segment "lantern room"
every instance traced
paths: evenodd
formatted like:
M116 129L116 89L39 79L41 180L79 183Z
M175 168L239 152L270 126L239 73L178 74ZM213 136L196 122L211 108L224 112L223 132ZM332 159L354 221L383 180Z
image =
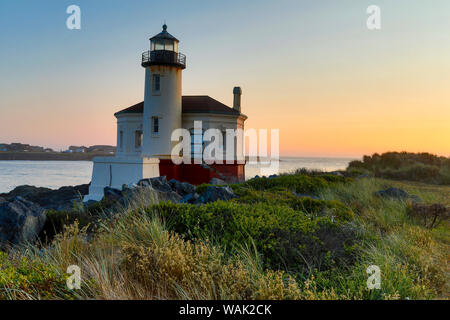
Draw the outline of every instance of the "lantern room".
M178 52L179 39L177 39L168 32L166 23L163 26L163 31L158 34L150 39L150 51L144 52L142 58L142 66L146 67L154 65L169 65L179 67L185 70L186 64L186 56Z
M179 40L167 32L167 26L165 23L163 26L163 31L150 39L151 43L151 47L150 50L153 51L163 50L168 51L178 52L178 46Z

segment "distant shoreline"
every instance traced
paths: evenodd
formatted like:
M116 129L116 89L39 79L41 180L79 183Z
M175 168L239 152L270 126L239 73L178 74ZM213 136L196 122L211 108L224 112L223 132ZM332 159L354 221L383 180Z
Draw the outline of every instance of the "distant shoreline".
M16 160L25 161L92 161L94 157L112 157L115 155L104 153L59 153L37 152L0 152L0 161L12 161Z

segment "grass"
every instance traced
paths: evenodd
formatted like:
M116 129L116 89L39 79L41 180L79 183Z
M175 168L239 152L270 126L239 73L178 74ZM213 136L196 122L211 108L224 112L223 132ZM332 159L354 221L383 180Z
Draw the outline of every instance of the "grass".
M2 255L0 269L0 299L288 299L449 299L449 280L448 257L450 238L448 221L433 229L428 229L407 214L408 202L377 197L372 193L390 186L399 187L429 203L450 204L450 187L370 178L353 180L303 173L231 186L241 197L228 202L219 202L198 207L192 205L160 204L157 196L149 191L133 196L126 204L100 209L81 225L75 219L64 225L48 243L24 246ZM82 271L82 288L73 292L65 288L67 266L71 265L79 265ZM366 270L369 265L377 265L381 268L382 282L381 290L366 290ZM314 194L320 201L298 196L292 192ZM79 208L85 215L89 216L89 208ZM54 213L53 220L58 222L60 218Z

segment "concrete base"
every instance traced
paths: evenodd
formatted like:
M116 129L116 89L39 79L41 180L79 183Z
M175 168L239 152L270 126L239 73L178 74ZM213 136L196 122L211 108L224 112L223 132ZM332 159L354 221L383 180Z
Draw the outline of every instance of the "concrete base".
M121 189L124 184L136 184L142 179L151 178L160 176L159 167L160 160L156 158L124 158L118 157L114 158L102 157L97 157L92 161L94 162L92 178L91 184L89 190L89 195L84 197L84 201L94 200L99 201L104 197L104 188L108 186L117 189Z

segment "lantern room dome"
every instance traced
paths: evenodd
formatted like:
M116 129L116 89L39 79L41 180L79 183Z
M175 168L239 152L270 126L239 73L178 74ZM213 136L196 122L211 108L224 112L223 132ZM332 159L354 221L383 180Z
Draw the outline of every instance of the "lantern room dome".
M151 38L150 37L150 41L152 41L158 39L171 40L179 42L179 40L169 33L167 31L167 26L165 23L163 26L163 31Z

